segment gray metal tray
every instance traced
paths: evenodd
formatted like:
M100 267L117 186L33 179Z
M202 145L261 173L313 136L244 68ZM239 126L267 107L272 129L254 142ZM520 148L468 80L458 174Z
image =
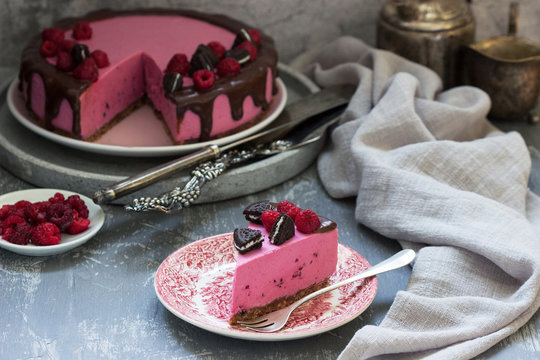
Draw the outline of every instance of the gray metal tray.
M91 153L69 148L41 137L22 126L11 114L6 102L7 83L0 92L0 164L17 176L35 186L70 190L92 197L93 193L100 188L157 165L171 160L174 157L145 158L121 157ZM219 201L253 193L272 187L299 174L313 162L324 144L324 139L306 147L284 153L253 163L230 170L218 178L209 183L202 189L198 203ZM284 64L279 64L280 77L286 85L288 94L288 103L318 90L317 86L307 78ZM116 203L125 204L135 198L159 195L185 183L189 178L189 171L183 171L124 198L118 199Z

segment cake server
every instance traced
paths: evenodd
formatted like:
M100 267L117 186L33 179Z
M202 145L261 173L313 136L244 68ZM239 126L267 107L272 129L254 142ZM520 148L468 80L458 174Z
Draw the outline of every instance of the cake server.
M206 146L196 152L157 166L96 191L93 197L93 201L98 204L105 204L150 185L168 176L177 171L188 168L209 160L218 158L222 154L247 144L251 145L271 142L284 136L310 119L314 119L323 115L327 115L333 111L342 111L348 103L355 88L347 84L323 89L317 93L311 94L286 106L284 110L268 128L260 132L225 145L219 146L214 144Z

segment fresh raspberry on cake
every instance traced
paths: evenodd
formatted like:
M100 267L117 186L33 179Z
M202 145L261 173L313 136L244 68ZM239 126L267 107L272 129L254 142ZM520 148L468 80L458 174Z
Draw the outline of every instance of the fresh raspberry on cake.
M99 73L98 68L95 62L92 58L87 58L82 61L73 71L73 76L77 79L84 80L88 80L94 82L98 80Z
M316 213L311 210L307 209L302 209L297 215L295 219L295 224L298 230L304 233L312 233L318 229L321 225L320 220Z
M63 30L59 28L47 28L42 31L42 40L48 40L52 41L56 43L59 43L64 40L65 35Z
M207 45L214 53L219 60L221 60L225 57L224 56L226 50L224 46L219 42L215 41L211 41L213 42L209 42Z
M75 41L66 39L62 41L58 43L57 42L58 51L63 51L69 53L71 53L73 46L77 44Z
M277 218L280 214L278 211L270 210L269 210L262 213L261 218L263 224L266 230L269 232L271 231Z
M56 43L50 40L45 40L41 45L40 50L40 54L45 57L50 57L55 55L57 51L57 48Z
M177 53L170 59L167 65L165 72L168 73L178 73L183 76L186 76L189 72L190 67L190 63L186 55L181 53Z
M76 23L72 33L72 37L77 40L86 40L91 39L92 35L92 28L91 28L89 23L85 21L80 21Z
M108 56L104 51L98 49L91 52L90 56L93 58L98 68L102 68L106 67L110 65L109 61Z
M239 73L241 69L241 66L239 62L235 59L231 57L228 57L224 59L216 66L216 71L219 76L235 75Z
M60 243L61 237L60 231L58 227L54 224L49 222L45 222L36 226L32 229L31 238L32 243L39 246L56 245Z
M249 52L251 61L256 59L258 54L257 51L256 47L252 43L248 41L245 41L241 43L235 48L240 49L246 50Z
M215 81L215 77L213 72L208 70L197 70L193 75L193 79L195 86L199 89L205 90L209 89L213 87Z
M55 66L60 70L65 72L69 72L73 70L75 66L75 64L72 55L64 51L59 51L61 52L58 52Z
M251 37L252 41L257 44L260 44L260 32L256 29L249 29L248 32Z
M300 210L296 205L291 202L287 201L281 201L278 205L277 210L278 208L278 212L287 214L290 217L294 220L299 212L300 212Z

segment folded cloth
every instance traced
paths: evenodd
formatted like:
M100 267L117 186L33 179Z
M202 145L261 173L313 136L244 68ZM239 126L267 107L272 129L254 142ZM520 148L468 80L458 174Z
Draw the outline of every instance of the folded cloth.
M323 87L342 83L357 84L357 89L339 126L332 132L330 145L318 158L318 170L322 183L330 195L337 198L356 196L355 216L358 221L385 236L397 240L404 246L419 250L406 291L399 291L384 320L377 326L368 325L358 330L341 355L340 359L361 359L375 357L385 359L467 359L483 352L524 325L539 308L540 266L540 199L527 188L531 165L530 155L522 137L515 132L504 133L496 129L486 118L490 105L489 96L475 87L458 87L441 92L441 81L433 71L388 52L372 48L352 37L343 37L303 58L306 74Z

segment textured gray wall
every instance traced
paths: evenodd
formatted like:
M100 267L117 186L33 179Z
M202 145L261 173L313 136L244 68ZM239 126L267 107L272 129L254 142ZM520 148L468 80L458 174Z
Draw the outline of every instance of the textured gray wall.
M0 0L0 21L0 67L14 67L18 65L20 53L27 39L60 18L81 15L94 10L106 7L120 9L143 7L182 7L225 14L237 18L262 29L275 38L282 62L288 62L303 51L319 44L328 42L343 34L356 36L374 46L376 17L384 1L380 0L210 0L121 0L96 0ZM507 17L509 0L472 0L477 27L477 40L505 34L507 26ZM519 32L523 36L540 43L540 0L521 0L521 11Z

